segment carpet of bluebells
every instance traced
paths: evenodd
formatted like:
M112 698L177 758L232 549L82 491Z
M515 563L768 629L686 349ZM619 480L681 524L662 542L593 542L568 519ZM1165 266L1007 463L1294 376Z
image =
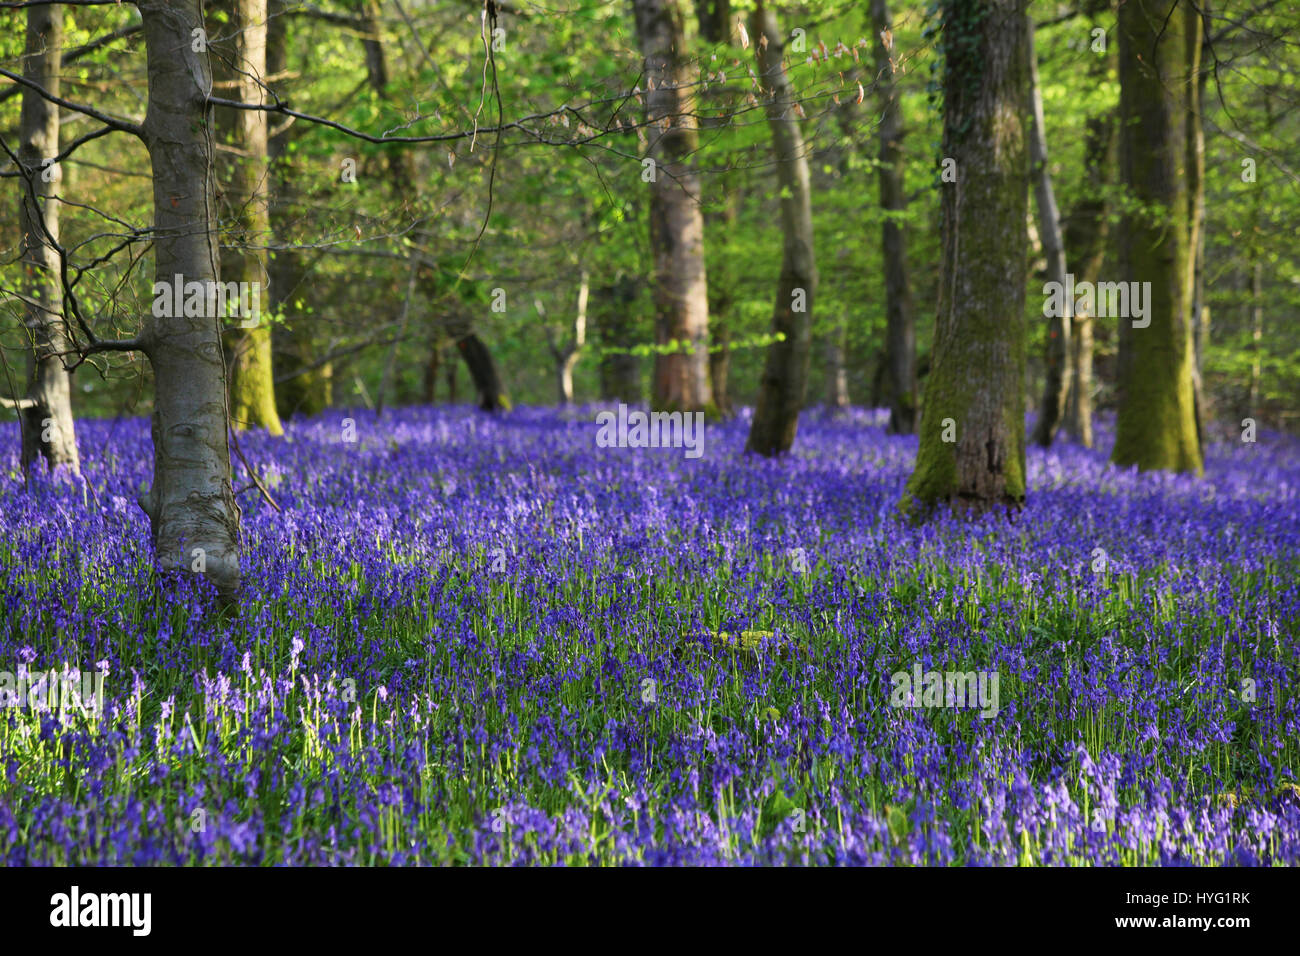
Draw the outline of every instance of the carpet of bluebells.
M104 705L45 709L12 699L0 711L0 861L7 864L818 863L847 864L1294 864L1300 862L1300 442L1268 432L1249 444L1230 434L1208 447L1204 480L1118 469L1106 463L1112 434L1101 424L1097 451L1066 444L1029 452L1030 500L1018 515L908 523L895 512L917 441L885 435L882 412L803 416L795 453L783 462L744 457L747 417L708 427L702 459L671 449L596 448L595 409L518 409L495 418L461 407L344 413L289 424L287 441L247 433L240 444L283 510L242 491L246 587L240 616L222 616L205 581L156 577L135 490L152 471L146 420L79 422L85 482L20 477L16 424L0 430L0 671L19 676L52 669L104 675ZM992 671L999 676L997 714L953 706L895 706L891 674L922 671Z

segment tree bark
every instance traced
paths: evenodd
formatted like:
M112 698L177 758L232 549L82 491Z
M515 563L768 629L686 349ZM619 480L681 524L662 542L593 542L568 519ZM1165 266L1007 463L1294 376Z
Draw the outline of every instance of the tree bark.
M943 267L931 367L923 401L918 458L903 498L903 509L916 515L944 501L959 510L981 511L1001 505L1018 506L1025 498L1024 349L1028 194L1029 59L1025 0L946 0L943 5L944 103L943 156L956 161L957 180L941 186Z
M1258 259L1259 254L1257 250L1252 249L1253 262L1251 271L1250 300L1252 356L1248 395L1248 415L1259 420L1261 416L1262 388L1262 347L1264 318L1263 307L1263 263Z
M69 349L63 310L61 259L56 246L59 234L59 202L54 199L63 174L58 164L42 165L59 154L59 107L29 87L22 88L18 159L23 168L20 180L19 220L22 242L23 289L28 301L24 323L29 339L27 397L30 403L21 408L21 463L24 470L31 469L39 457L51 468L79 474L79 460L71 402L71 377L60 354ZM23 76L56 97L60 92L64 7L51 5L28 8L23 66Z
M151 427L155 454L152 486L141 489L137 500L150 519L153 543L161 569L201 572L216 585L222 598L233 599L240 589L239 512L233 493L229 448L226 378L221 343L221 320L211 302L201 315L150 315L140 338L155 375L155 408ZM152 162L156 280L169 289L178 274L187 282L215 283L220 276L213 166L212 108L206 103L213 84L207 51L195 51L192 36L204 27L199 0L139 0L147 51L149 102L142 133Z
M695 0L696 13L701 36L708 42L717 44L728 41L730 30L730 0Z
M699 177L692 157L698 147L698 133L690 90L694 84L682 62L685 51L684 27L676 0L632 0L640 49L644 58L646 111L650 133L649 156L654 162L650 207L651 245L655 258L656 343L661 349L655 356L652 401L658 409L696 411L711 410L712 400L708 372L708 301Z
M886 0L871 0L871 11L878 106L881 112L878 177L880 203L885 216L882 226L882 248L884 261L887 323L886 348L891 410L888 431L893 434L913 434L916 426L917 404L916 353L914 311L908 272L905 229L900 217L906 212L907 202L904 181L906 158L902 148L904 132L898 93L893 81L894 63L892 59L892 24Z
M472 377L476 389L478 406L482 411L493 412L510 409L510 403L504 392L495 363L488 348L473 332L469 331L460 336L456 340L458 348Z
M1087 187L1083 197L1071 211L1065 224L1064 245L1074 266L1077 282L1096 283L1099 279L1107 245L1109 204L1106 194L1113 173L1116 138L1115 118L1109 112L1087 118L1083 161ZM1092 447L1094 329L1092 315L1076 306L1072 323L1071 360L1072 370L1064 427L1074 440L1085 447ZM1093 57L1088 73L1088 82L1095 85L1104 82L1109 71L1110 54ZM1093 25L1110 9L1110 0L1092 0L1088 9Z
M1202 462L1195 421L1191 324L1192 272L1198 230L1189 210L1187 164L1188 151L1187 116L1194 103L1201 42L1201 17L1190 0L1149 0L1119 6L1121 105L1121 166L1124 184L1142 208L1128 213L1120 237L1120 253L1128 281L1150 282L1148 327L1134 328L1132 320L1120 319L1118 378L1119 405L1113 461L1120 465L1201 474Z
M842 317L838 317L825 340L825 371L826 377L824 403L830 410L841 410L847 408L850 403L847 370L845 364L847 329Z
M1204 57L1211 53L1206 32L1212 25L1207 2L1199 5L1202 21L1200 59L1197 64L1196 82L1188 88L1194 99L1187 113L1188 179L1189 223L1193 231L1189 239L1192 258L1192 284L1190 318L1193 358L1192 366L1193 396L1197 439L1203 453L1209 415L1202 375L1207 305L1205 301L1205 228L1206 218L1205 195L1205 147L1202 112L1210 72L1204 68Z
M760 84L770 95L765 110L771 132L779 186L783 240L782 264L773 315L773 331L782 338L769 346L746 449L769 457L790 451L795 438L799 412L804 402L811 347L811 317L817 282L814 250L810 178L806 149L796 110L797 102L783 64L784 40L773 13L765 8L760 0L751 20Z
M642 402L642 387L639 358L630 351L634 344L632 308L638 294L638 282L631 277L622 276L596 290L598 306L597 330L601 347L600 374L602 400L636 404Z
M1058 209L1048 163L1048 151L1041 91L1038 72L1032 15L1027 15L1030 83L1033 125L1030 140L1030 154L1039 232L1046 264L1046 280L1063 289L1066 283L1067 265ZM1071 380L1070 348L1074 302L1066 301L1060 315L1049 316L1045 381L1032 440L1042 447L1050 447L1063 418Z
M588 272L584 267L580 272L580 279L575 316L573 321L571 338L562 345L556 343L548 326L548 343L553 358L556 375L557 401L559 405L571 405L574 399L573 373L586 343L587 314L590 282Z
M268 115L262 110L225 110L217 111L218 137L235 151L221 154L218 176L222 186L220 208L223 221L228 224L220 269L226 282L247 283L258 291L254 315L228 318L224 339L230 378L232 424L236 428L261 428L276 436L284 434L275 401L271 327L260 307L268 278L266 248L271 236L268 199ZM209 35L213 38L214 80L233 89L231 96L245 103L264 102L263 84L267 73L267 0L224 0L213 8L229 14L224 24L213 20Z
M710 277L708 290L711 345L709 351L709 378L713 402L719 417L730 418L734 413L729 391L731 356L731 338L730 313L734 300L735 276L732 264L724 260L721 269L715 269ZM723 198L722 208L705 214L706 230L719 230L724 235L730 235L735 226L740 196L733 176L724 174L719 177L718 186Z
M276 248L268 257L269 290L266 299L271 311L279 320L272 328L272 354L276 378L281 380L275 390L277 410L282 417L318 415L333 402L333 364L326 363L308 371L300 371L313 363L318 352L318 344L308 317L298 306L307 296L306 274L292 235L293 211L297 196L289 149L298 125L286 123L268 138L269 184L269 223ZM271 0L267 37L266 69L269 77L280 77L287 71L287 0Z

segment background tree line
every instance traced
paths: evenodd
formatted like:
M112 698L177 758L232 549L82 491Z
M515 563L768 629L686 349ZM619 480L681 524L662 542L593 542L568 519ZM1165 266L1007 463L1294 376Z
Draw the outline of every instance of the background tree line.
M259 484L255 463L242 462L236 433L328 407L473 400L489 412L521 403L621 400L718 415L755 405L749 448L770 455L792 447L798 411L811 403L889 406L891 430L922 433L909 502L949 500L979 507L1023 498L1025 440L1049 444L1061 429L1090 444L1093 411L1117 412L1116 462L1198 473L1204 441L1244 419L1293 428L1300 364L1293 316L1297 306L1294 15L1285 4L1002 0L761 5L663 0L575 4L561 15L527 4L358 0L322 5L270 0L98 3L2 2L0 125L15 221L6 241L3 391L23 422L25 458L76 466L75 416L153 414L156 481L141 494L165 567L187 568L193 544L203 542L210 576L228 590L237 586L238 488ZM263 315L256 324L151 318L154 279L176 275L264 284ZM1044 317L1044 282L1151 281L1151 326L1086 314Z

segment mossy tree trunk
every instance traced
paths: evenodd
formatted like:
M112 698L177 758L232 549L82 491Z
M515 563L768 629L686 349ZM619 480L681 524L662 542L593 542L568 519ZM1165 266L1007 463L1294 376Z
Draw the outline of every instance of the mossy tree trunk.
M217 112L219 140L230 149L219 153L221 163L218 174L223 189L219 208L226 230L222 253L222 273L225 282L247 283L258 290L253 315L228 318L224 341L230 373L230 413L234 428L261 428L276 436L284 434L275 400L271 326L260 307L268 281L266 248L271 238L268 199L268 127L266 111L224 109ZM243 102L260 103L266 98L262 86L267 70L267 0L224 0L213 9L227 14L224 22L214 17L209 29L213 44L215 79L223 93Z
M887 320L886 353L890 407L889 433L911 434L916 430L917 404L916 352L914 310L908 273L905 226L902 219L907 207L904 174L907 160L902 148L904 132L898 91L893 81L895 67L892 48L892 23L886 0L871 0L871 11L877 99L880 112L878 177L880 203L885 216L882 226L882 245L885 273L886 311Z
M811 318L817 282L814 251L810 177L807 154L798 116L799 107L783 63L784 39L773 14L760 1L751 20L760 83L769 98L766 105L779 186L783 248L772 327L781 338L769 345L746 450L769 456L788 452L794 443L799 413L805 398L811 347Z
M62 177L59 164L43 165L59 153L59 107L33 89L24 86L22 93L18 158L24 169L18 184L24 295L28 298L24 325L29 344L27 397L19 403L22 426L21 464L28 470L42 457L51 468L79 473L79 460L71 402L71 378L61 354L69 350L64 321L60 255L56 246L59 234L59 202L55 197ZM23 66L23 76L56 97L60 92L64 7L52 5L28 8Z
M924 396L918 457L903 498L903 509L916 514L940 503L977 511L1001 505L1017 506L1025 497L1024 354L1028 194L1029 72L1026 0L948 0L943 4L944 104L943 157L955 161L956 181L941 185L943 265L931 369Z
M671 410L711 411L712 401L708 370L708 301L699 175L693 159L699 142L692 95L694 81L685 66L685 31L677 0L632 0L640 51L644 58L644 95L648 125L648 158L653 160L650 209L651 245L655 259L655 340L664 351L655 353L652 400L654 407Z
M1201 17L1190 0L1148 0L1121 4L1119 15L1121 102L1121 173L1131 197L1142 206L1126 214L1118 245L1126 281L1150 282L1146 326L1135 328L1133 320L1120 318L1118 377L1119 404L1113 461L1120 465L1201 474L1202 462L1195 420L1192 341L1190 313L1197 230L1188 195L1188 110L1194 106L1201 42Z
M301 253L294 245L293 225L298 199L290 147L299 124L282 122L268 131L269 191L269 220L275 248L268 258L269 293L265 299L272 313L283 320L272 326L272 345L277 410L282 417L317 414L332 405L333 363L316 364L319 347L308 310L308 286ZM288 0L271 0L267 37L267 82L283 96L283 77L287 70Z

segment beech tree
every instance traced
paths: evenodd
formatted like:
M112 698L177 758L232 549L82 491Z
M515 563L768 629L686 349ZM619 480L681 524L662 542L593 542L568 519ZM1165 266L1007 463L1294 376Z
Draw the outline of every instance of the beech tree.
M1120 44L1120 152L1122 181L1138 205L1127 211L1119 236L1120 259L1128 281L1150 282L1149 313L1142 324L1121 317L1119 330L1118 409L1113 459L1117 464L1200 474L1202 467L1194 401L1191 308L1197 227L1189 192L1189 112L1195 105L1201 43L1202 18L1191 0L1148 0L1120 5L1118 28Z
M704 230L700 199L700 181L694 158L698 145L697 121L693 113L692 79L684 65L685 30L677 0L632 0L637 36L644 62L644 97L649 139L647 160L642 175L649 178L651 245L654 257L656 351L651 402L660 409L703 412L712 405L708 357L708 294L704 254Z
M268 280L266 248L271 238L268 201L268 124L265 110L217 110L216 115L222 157L220 209L227 241L222 250L222 275L225 282L247 283L258 292L252 301L260 305ZM232 424L237 428L262 428L274 435L283 434L274 394L271 327L259 306L254 315L233 317L225 334L225 347L229 366ZM224 16L214 19L209 32L213 39L215 84L244 103L263 103L267 71L267 0L223 0L213 9Z
M956 176L941 187L943 265L931 371L924 395L918 456L902 502L913 514L941 502L976 511L999 505L1018 505L1025 497L1024 377L1024 323L1029 116L1029 52L1025 0L947 0L943 4L943 165Z
M64 32L62 8L47 5L28 8L22 74L32 85L23 87L17 161L20 168L19 224L21 232L21 262L24 274L25 331L29 341L26 397L10 403L18 406L21 424L21 465L28 470L42 457L52 469L64 468L75 474L80 470L71 400L71 377L65 364L70 350L64 323L61 271L62 259L59 243L61 165L53 160L59 153L60 108L37 90L43 89L55 97L59 96Z
M915 431L918 405L914 308L908 271L905 225L900 219L908 207L904 179L906 159L902 146L904 132L899 97L894 81L895 64L893 56L892 23L886 0L871 0L872 42L876 72L875 87L880 111L878 176L880 205L885 215L882 225L882 245L885 273L886 313L886 365L889 384L890 416L888 430L895 434L911 434Z
M1116 140L1116 124L1114 114L1108 109L1086 119L1083 157L1085 190L1065 220L1063 243L1078 282L1094 285L1099 279L1110 233L1108 188L1112 181ZM1074 440L1086 447L1092 447L1094 320L1088 309L1079 309L1077 302L1072 319L1070 350L1071 371L1064 426ZM1093 86L1100 86L1107 78L1113 58L1109 44L1101 52L1092 51L1086 81ZM1102 19L1111 9L1111 0L1088 0L1085 9L1091 29L1105 29Z
M811 341L811 315L817 281L813 240L811 192L807 153L796 111L798 105L783 64L784 40L773 15L760 1L751 19L759 77L764 93L770 95L764 107L772 136L780 198L783 248L772 327L780 338L769 346L756 407L747 442L747 450L770 456L788 451L793 444L806 389Z

